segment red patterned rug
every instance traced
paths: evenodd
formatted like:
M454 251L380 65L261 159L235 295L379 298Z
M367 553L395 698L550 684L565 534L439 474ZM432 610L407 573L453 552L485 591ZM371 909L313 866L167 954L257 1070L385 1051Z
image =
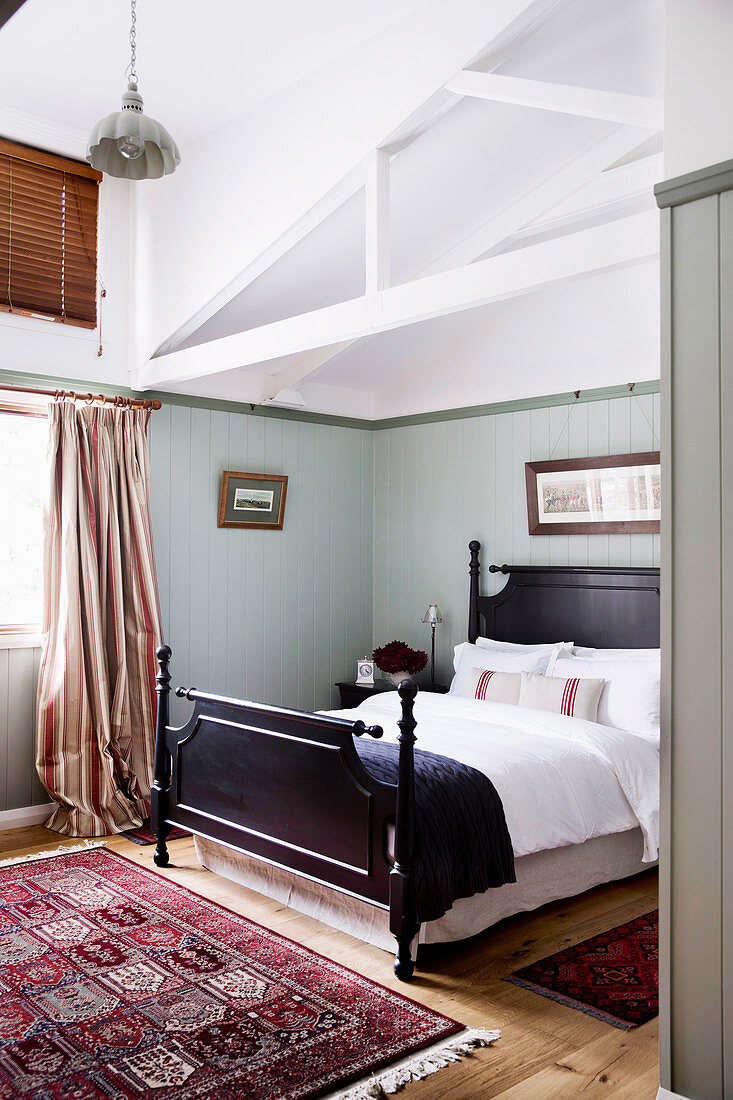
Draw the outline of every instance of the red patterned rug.
M156 844L157 838L150 827L149 818L139 828L127 831L121 834L134 843L142 846ZM173 826L167 836L166 840L173 840L191 836L190 832L177 826Z
M654 911L519 970L504 979L593 1016L617 1027L628 1029L644 1023L658 1014L658 912Z
M458 1024L99 846L0 867L0 1097L28 1100L243 1100L299 1100L316 1097L398 1061L386 1074L385 1091L421 1076L498 1037L498 1032L468 1032ZM358 1084L349 1096L379 1096L380 1084L370 1080L367 1093Z

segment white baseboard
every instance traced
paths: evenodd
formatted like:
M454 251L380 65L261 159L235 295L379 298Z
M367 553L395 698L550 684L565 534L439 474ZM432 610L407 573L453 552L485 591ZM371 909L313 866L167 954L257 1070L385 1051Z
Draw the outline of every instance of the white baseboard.
M24 807L0 812L0 830L10 829L39 824L46 820L55 807L56 803L47 803L41 805Z
M660 1086L657 1096L657 1100L688 1100L680 1094L672 1092Z

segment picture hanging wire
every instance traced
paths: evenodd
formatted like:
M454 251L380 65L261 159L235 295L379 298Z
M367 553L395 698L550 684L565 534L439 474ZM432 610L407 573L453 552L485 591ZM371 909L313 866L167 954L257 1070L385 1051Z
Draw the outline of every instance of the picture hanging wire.
M640 396L632 392L632 396L648 425L652 433L654 441L658 449L661 449L661 443L656 431L646 412ZM629 388L632 390L634 384L630 384Z
M627 384L630 395L634 400L642 415L646 421L652 433L653 439L658 448L661 448L660 439L652 423L647 414L640 396L634 393L636 383L632 382ZM575 401L569 408L567 416L549 456L551 461L559 444L568 427L570 418L578 401L581 391L577 389L574 393Z
M567 416L549 456L551 461L562 437L568 428L570 418L578 401L581 390L576 390L574 393L575 401L569 408Z

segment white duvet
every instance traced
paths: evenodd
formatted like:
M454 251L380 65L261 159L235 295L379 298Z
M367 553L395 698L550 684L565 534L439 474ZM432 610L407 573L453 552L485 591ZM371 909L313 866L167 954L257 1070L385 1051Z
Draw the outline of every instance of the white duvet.
M592 838L640 827L644 838L644 862L656 861L658 855L659 749L653 738L545 711L431 693L419 693L415 705L417 747L452 758L483 772L492 781L502 801L516 858L544 850L584 842ZM385 740L397 741L400 703L397 691L380 693L365 700L357 709L327 712L351 720L360 717L368 724L383 726Z

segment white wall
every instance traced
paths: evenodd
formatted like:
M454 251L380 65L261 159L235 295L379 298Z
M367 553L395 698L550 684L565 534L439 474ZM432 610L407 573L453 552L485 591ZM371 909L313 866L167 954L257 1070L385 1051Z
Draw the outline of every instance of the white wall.
M665 140L665 176L669 178L733 158L733 64L731 60L733 40L733 4L728 0L667 0L666 11Z
M659 270L657 261L580 279L530 295L499 309L481 325L469 329L463 339L433 337L435 346L413 373L402 375L376 395L374 417L382 418L519 399L534 396L653 380L659 378Z
M101 304L103 356L97 354L100 341L99 327L94 331L41 319L29 318L0 313L0 370L88 380L101 384L130 385L128 366L130 318L130 202L131 186L128 182L105 177L100 186L99 263L100 280L107 293Z
M140 326L137 356L141 364L164 341L296 224L308 211L360 165L373 148L385 142L396 128L437 91L517 14L528 6L527 0L431 0L420 9L234 121L208 135L188 150L179 171L139 193L136 317Z

